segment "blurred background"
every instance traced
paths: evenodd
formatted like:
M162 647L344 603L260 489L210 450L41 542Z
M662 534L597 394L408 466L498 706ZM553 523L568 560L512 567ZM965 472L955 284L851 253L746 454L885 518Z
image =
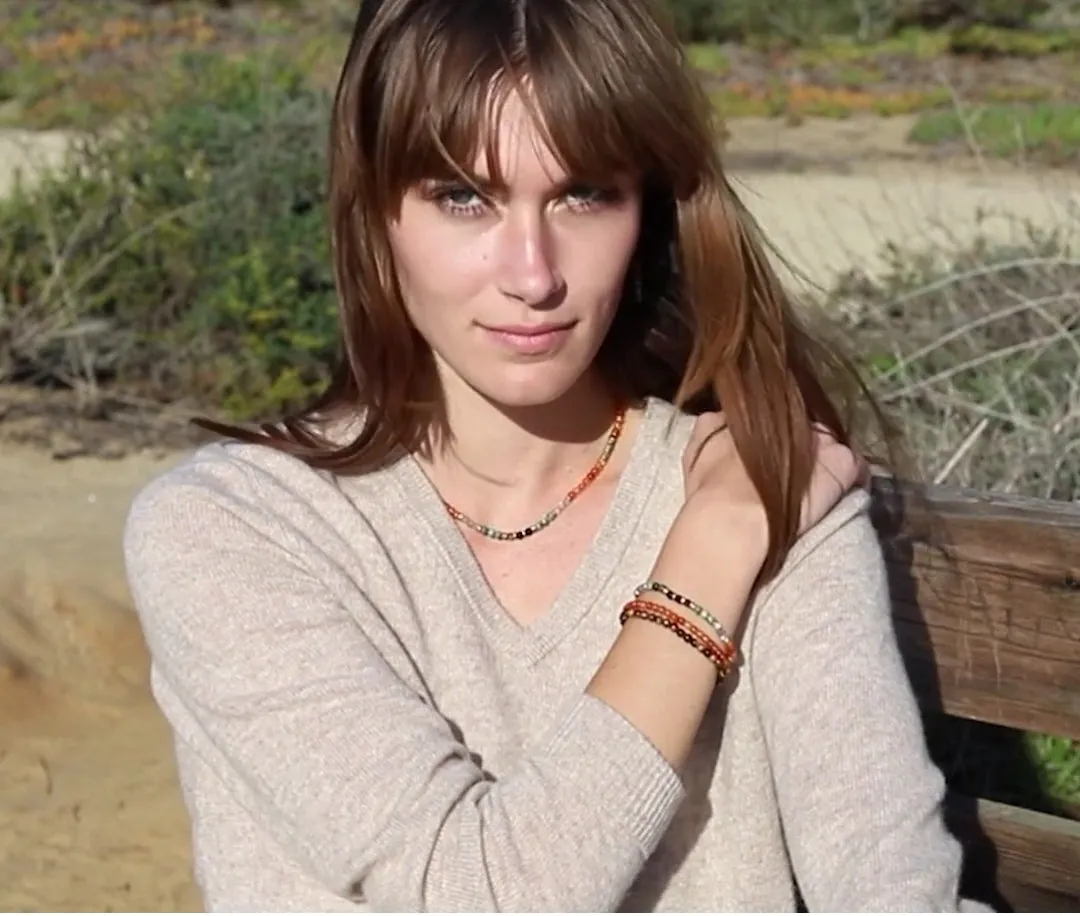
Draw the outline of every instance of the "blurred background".
M355 0L256 2L0 0L0 910L177 911L198 907L189 872L188 834L166 730L146 692L146 657L123 581L117 538L133 491L199 441L187 423L197 413L242 420L266 418L319 390L334 356L335 304L324 230L324 146L329 100L355 15ZM1080 0L665 0L722 120L724 153L737 188L782 255L808 309L848 341L872 386L900 426L918 479L1069 503L1080 494ZM928 738L951 785L972 794L1080 819L1080 748L1070 739L927 715Z

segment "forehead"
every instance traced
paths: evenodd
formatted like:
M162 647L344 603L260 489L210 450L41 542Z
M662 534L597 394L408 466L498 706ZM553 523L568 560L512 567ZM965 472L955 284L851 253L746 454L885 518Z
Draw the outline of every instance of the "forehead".
M552 148L548 131L540 124L535 106L530 106L519 90L515 90L493 98L488 110L489 115L481 129L482 135L468 169L477 177L489 182L493 181L508 187L558 184L568 178L568 168Z

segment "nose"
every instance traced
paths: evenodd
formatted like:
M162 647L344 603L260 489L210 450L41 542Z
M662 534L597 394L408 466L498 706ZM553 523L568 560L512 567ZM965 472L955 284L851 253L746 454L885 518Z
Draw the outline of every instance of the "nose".
M498 241L499 285L503 294L533 307L542 307L557 300L564 284L556 263L554 240L542 213L508 213L500 229L500 236Z

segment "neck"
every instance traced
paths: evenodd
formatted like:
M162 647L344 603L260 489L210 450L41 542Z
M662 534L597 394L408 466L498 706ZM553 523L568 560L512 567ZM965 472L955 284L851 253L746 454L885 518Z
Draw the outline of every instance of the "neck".
M525 516L539 507L542 512L563 497L597 459L617 413L617 401L598 377L585 379L555 403L530 408L509 408L489 401L463 385L447 385L445 427L449 432L434 442L422 461L443 497L469 515L474 513L487 518Z

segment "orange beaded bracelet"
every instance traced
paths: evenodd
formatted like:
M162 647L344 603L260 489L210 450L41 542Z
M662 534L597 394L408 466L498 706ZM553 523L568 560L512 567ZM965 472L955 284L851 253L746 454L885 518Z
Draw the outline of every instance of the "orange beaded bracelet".
M620 624L624 625L629 618L634 617L663 626L705 656L716 668L721 682L728 676L735 660L736 650L730 640L725 638L717 641L676 611L658 603L639 599L635 599L625 605L620 616Z

